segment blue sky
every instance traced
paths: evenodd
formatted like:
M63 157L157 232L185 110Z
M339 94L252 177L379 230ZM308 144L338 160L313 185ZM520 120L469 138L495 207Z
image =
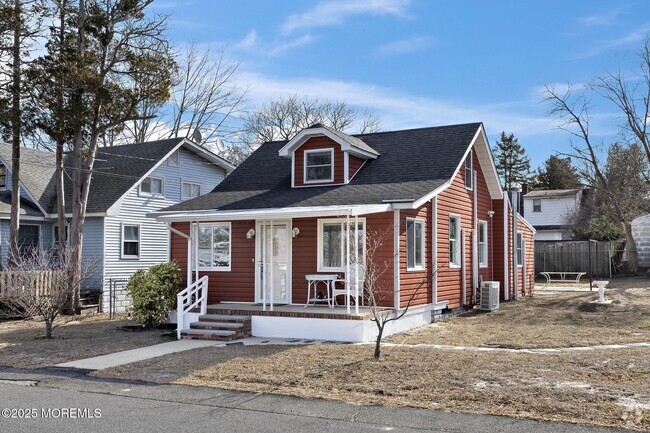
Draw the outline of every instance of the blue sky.
M248 87L249 106L259 105L272 98L296 94L342 101L373 109L382 119L382 129L396 129L478 121L484 121L492 146L502 130L514 133L525 146L535 167L553 152L569 150L570 135L556 129L556 122L546 116L547 106L541 102L541 89L545 84L563 86L570 82L580 86L609 69L632 73L637 65L634 55L650 31L650 8L645 0L623 2L590 0L536 1L325 0L315 1L286 1L156 0L153 10L171 15L170 37L175 44L182 45L193 42L219 50L224 48L229 58L241 62L236 79L240 85ZM611 106L595 100L593 130L604 143L615 139L619 129L617 115Z

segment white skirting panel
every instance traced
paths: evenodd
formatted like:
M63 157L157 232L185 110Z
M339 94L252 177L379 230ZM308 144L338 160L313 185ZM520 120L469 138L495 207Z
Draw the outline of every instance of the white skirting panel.
M252 335L256 337L273 338L289 338L347 342L366 342L374 340L377 334L377 328L375 323L369 320L352 320L282 317L271 316L252 316ZM414 309L398 320L389 323L384 330L384 337L431 323L432 319L432 308Z

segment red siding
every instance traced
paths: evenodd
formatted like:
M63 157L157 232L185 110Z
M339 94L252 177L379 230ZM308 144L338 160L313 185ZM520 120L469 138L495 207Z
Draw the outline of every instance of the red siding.
M449 188L442 192L438 197L438 301L449 301L449 308L461 307L462 293L462 277L461 268L449 266L449 215L458 215L461 219L461 228L465 230L466 274L466 298L465 303L470 304L473 291L472 268L473 261L472 240L472 232L474 228L473 216L474 210L473 202L474 198L474 191L465 188L465 172L463 164ZM491 222L487 212L492 210L492 203L486 181L476 153L473 151L473 168L477 173L477 212L476 219L486 221L488 225L488 268L479 268L479 274L485 280L492 280L493 259L498 254L495 244L493 249L491 240L496 237L495 224L499 224L499 220L494 217Z
M367 160L351 155L350 154L348 163L349 167L349 179L353 179L352 178L362 166L366 161Z
M339 144L327 137L311 137L294 152L294 177L295 186L301 186L306 185L310 186L317 185L323 185L340 184L344 183L344 153L341 149ZM304 150L328 149L329 148L334 148L334 178L333 182L314 183L304 184Z
M403 308L407 306L409 302L412 299L411 305L424 305L432 302L432 263L431 232L432 228L431 215L431 203L429 202L417 210L400 210L400 306ZM407 271L407 264L406 233L406 224L407 218L415 218L425 221L425 270L419 271Z

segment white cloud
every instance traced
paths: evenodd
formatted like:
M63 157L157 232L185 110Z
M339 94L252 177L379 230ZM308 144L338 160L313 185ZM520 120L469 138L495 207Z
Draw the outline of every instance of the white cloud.
M462 103L401 93L385 88L362 83L314 78L296 78L288 79L271 77L253 72L241 71L238 78L240 84L249 88L247 96L251 103L258 106L272 99L296 94L307 97L342 101L358 107L365 107L375 110L382 119L382 128L387 130L481 121L485 122L490 131L495 132L503 130L512 131L519 135L540 135L550 133L556 128L554 121L546 117L543 113L537 116L522 114L525 104L490 104ZM530 108L531 102L527 101L525 105Z
M284 42L276 43L269 47L268 54L272 56L276 55L281 54L291 49L303 46L311 43L317 39L310 35L305 35L295 39Z
M597 15L584 16L578 19L578 22L586 26L600 26L612 24L620 14L624 8L617 8L610 11Z
M415 37L413 38L396 41L380 46L376 49L376 53L383 56L405 54L426 50L432 46L434 42L433 38L429 37Z
M650 30L650 23L646 23L640 27L620 37L603 41L596 44L573 57L578 59L585 58L593 57L611 49L643 41L647 37L649 36Z
M405 16L406 10L410 3L410 0L324 0L315 5L312 9L302 13L289 16L282 25L282 30L287 33L302 28L310 28L337 25L342 24L347 17L358 15L380 15Z
M253 29L240 41L233 46L237 49L250 49L256 46L258 42L259 38L257 31Z

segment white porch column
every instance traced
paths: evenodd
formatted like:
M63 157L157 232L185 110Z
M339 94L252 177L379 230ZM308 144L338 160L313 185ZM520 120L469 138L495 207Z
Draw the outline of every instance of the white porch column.
M188 288L192 283L192 278L193 256L192 252L193 250L193 230L192 221L189 224L189 236L187 239L187 247L188 245L187 254L187 271L186 282Z
M200 223L196 222L194 228L195 235L194 237L195 241L194 243L195 247L194 252L195 250L195 259L194 263L195 271L195 276L194 281L198 281L199 277L199 262L198 258L199 248L199 241L198 243L199 235L199 224Z
M350 240L350 212L348 212L346 220L346 244L344 244L344 248L346 259L346 276L345 280L346 284L346 310L347 314L350 314L350 293L351 295L350 286L351 281L350 276L350 250L349 246Z
M270 277L269 279L270 285L269 289L270 311L273 311L274 307L274 267L273 263L274 247L274 221L272 218L269 225L270 233L270 253L269 251L270 259Z
M263 311L266 311L266 286L267 278L266 271L267 273L266 264L266 232L265 234L266 226L266 220L263 220L261 224L258 236L261 236L260 245L262 250L261 259L262 257L261 270L262 276L261 280L262 298L262 303Z
M355 237L354 241L355 249L355 297L356 300L355 305L355 314L359 315L359 265L360 267L359 260L359 246L358 242L359 238L359 222L358 215L355 215ZM363 291L362 294L363 297Z

